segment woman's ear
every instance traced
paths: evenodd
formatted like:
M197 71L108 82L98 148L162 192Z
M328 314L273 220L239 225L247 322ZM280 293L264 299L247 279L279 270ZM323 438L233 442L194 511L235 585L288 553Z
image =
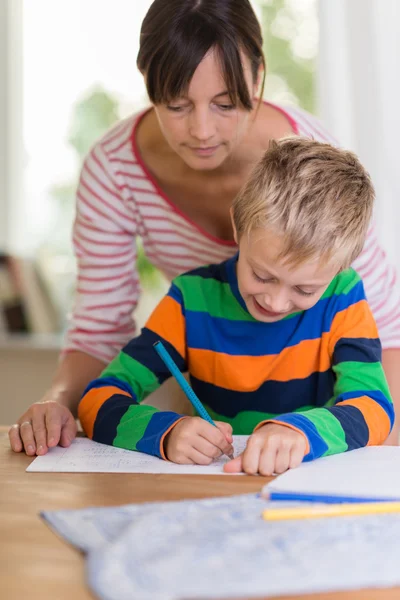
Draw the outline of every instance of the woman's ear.
M231 206L230 211L231 222L233 231L234 240L238 246L238 239L236 227L234 222L233 213L233 209Z

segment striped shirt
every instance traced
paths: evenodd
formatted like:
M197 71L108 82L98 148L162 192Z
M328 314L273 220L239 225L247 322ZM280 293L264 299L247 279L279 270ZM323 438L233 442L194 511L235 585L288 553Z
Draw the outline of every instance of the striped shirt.
M234 434L250 434L260 425L270 421L290 427L304 434L308 442L304 461L365 446L382 444L390 432L394 417L393 407L381 362L381 346L375 322L365 297L362 281L353 269L346 270L335 277L319 301L309 310L297 312L273 323L258 322L248 311L239 291L236 274L237 255L223 263L200 268L175 278L168 293L153 312L139 336L131 340L95 381L88 385L77 411L85 433L96 441L165 458L163 444L166 435L183 416L139 403L171 376L152 346L161 339L182 373L188 370L193 388L212 418L230 423Z
M95 145L84 162L77 192L77 205L73 239L78 265L76 299L63 351L80 350L108 363L136 332L133 314L140 296L139 276L136 267L136 238L141 235L145 254L170 280L182 273L208 263L220 262L234 255L237 250L236 244L213 237L178 210L158 186L141 159L136 143L136 128L146 111L120 122ZM363 251L353 265L363 279L367 296L378 326L383 348L400 348L400 294L395 282L396 274L378 243L373 225L369 231ZM315 118L295 107L283 109L275 106L285 114L295 134L336 144Z

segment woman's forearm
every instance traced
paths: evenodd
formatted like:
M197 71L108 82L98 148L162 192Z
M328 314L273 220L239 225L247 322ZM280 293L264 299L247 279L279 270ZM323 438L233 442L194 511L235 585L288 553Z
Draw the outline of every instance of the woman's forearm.
M383 351L382 356L382 363L389 386L394 405L395 417L394 427L385 444L392 445L399 445L400 419L400 349L388 349Z
M78 351L73 351L68 353L62 358L54 378L50 389L46 395L46 400L54 400L67 407L76 416L78 404L84 390L90 381L99 376L101 372L105 367L105 363L85 353Z

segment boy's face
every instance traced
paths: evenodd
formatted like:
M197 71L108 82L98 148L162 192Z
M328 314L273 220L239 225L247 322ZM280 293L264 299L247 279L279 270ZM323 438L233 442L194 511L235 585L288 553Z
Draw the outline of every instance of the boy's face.
M296 267L282 263L276 259L282 247L282 237L261 229L255 229L248 235L243 235L239 241L239 258L237 268L237 274L239 290L250 314L256 319L263 322L275 322L294 312L308 309L316 304L332 280L338 272L337 264L325 264L322 268L318 261L308 262Z

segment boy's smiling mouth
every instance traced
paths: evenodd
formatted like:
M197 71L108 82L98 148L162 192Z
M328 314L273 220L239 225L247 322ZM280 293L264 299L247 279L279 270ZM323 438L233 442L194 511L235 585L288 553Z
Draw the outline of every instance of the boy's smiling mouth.
M270 311L266 309L257 301L255 297L253 297L253 302L256 309L258 311L262 314L268 317L277 317L281 316L282 317L288 314L289 311L281 312L276 312Z

